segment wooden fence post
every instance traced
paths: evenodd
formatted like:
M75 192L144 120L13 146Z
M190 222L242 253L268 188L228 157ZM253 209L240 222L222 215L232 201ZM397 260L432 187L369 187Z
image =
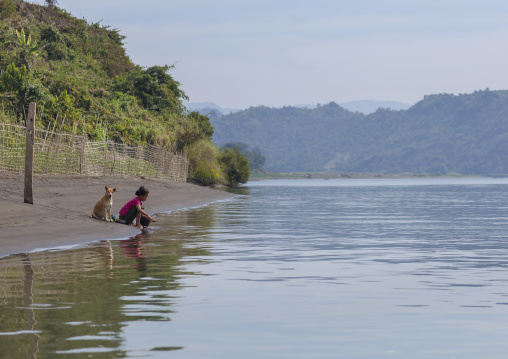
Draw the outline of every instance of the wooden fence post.
M33 159L34 153L35 131L35 123L36 107L36 103L31 102L29 106L29 110L28 117L26 123L26 143L25 166L25 176L24 199L24 203L33 204Z
M83 136L79 137L79 159L80 175L84 175L85 171L85 161L86 163L85 154L85 135L81 135Z

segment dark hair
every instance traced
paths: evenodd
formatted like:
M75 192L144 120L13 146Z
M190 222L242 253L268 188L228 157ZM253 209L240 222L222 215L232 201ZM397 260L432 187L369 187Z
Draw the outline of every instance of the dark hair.
M136 191L135 195L138 196L143 196L147 194L149 194L149 190L143 186L142 186Z

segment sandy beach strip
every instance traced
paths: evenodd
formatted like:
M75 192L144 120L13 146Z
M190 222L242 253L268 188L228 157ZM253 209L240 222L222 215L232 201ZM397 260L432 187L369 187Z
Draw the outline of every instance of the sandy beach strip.
M145 211L152 214L202 205L231 197L227 192L200 186L163 179L151 179L138 177L112 176L99 177L38 175L34 177L33 184L34 204L24 204L24 176L16 174L0 174L0 257L17 253L24 253L36 250L81 244L102 239L126 238L139 233L139 229L130 226L96 220L89 217L94 205L104 194L106 186L116 188L113 206L113 213L116 217L120 209L127 201L135 197L135 191L142 185L148 188L150 192L148 200L144 204Z

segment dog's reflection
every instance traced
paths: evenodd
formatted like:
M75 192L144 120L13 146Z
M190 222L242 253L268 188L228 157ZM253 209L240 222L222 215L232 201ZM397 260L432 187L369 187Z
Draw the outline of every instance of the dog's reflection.
M99 248L107 275L107 277L111 278L112 276L112 272L114 264L114 252L112 246L112 244L110 240L103 240L99 242L100 244Z

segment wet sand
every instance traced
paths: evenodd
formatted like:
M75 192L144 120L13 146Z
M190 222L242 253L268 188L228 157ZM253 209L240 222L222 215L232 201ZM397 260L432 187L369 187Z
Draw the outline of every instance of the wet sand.
M218 200L229 198L231 194L223 191L195 185L162 179L145 179L138 177L123 177L117 176L95 177L61 176L35 176L33 183L34 204L24 204L24 175L10 174L0 174L0 257L10 254L28 252L39 249L45 249L69 245L76 245L102 239L113 239L130 237L140 232L136 227L102 221L88 217L95 204L104 194L104 186L116 188L113 205L113 215L117 216L120 209L127 201L135 197L136 190L142 185L148 188L150 192L148 199L143 205L147 213L154 214L189 207L198 206Z

